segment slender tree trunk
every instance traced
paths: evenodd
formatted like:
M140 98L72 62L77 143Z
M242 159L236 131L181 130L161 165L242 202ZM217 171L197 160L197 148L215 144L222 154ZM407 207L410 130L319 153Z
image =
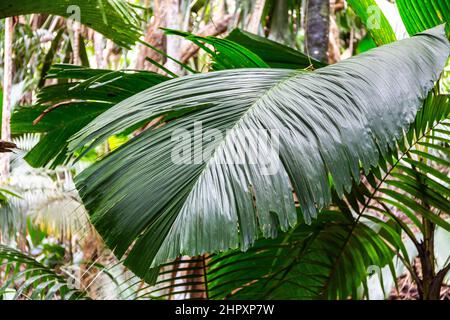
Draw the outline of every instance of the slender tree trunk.
M270 24L270 29L268 38L275 41L289 45L292 39L292 35L289 28L289 24L288 15L289 15L288 8L288 0L279 0L275 2Z
M328 53L328 63L331 64L341 61L340 46L340 31L336 21L336 12L337 4L336 0L330 0L330 13L329 17L330 21L329 40ZM353 30L352 28L350 39L350 55L353 51Z
M439 283L436 277L435 266L434 242L435 228L435 224L424 218L423 220L424 232L424 238L421 244L419 252L419 256L421 264L422 278L422 284L419 288L419 296L424 300L439 300L442 281Z
M98 32L94 32L93 38L95 55L96 67L100 69L106 68L106 64L103 57L104 44L104 40L103 36L99 33Z
M253 5L252 12L248 21L245 29L249 32L256 34L257 34L260 26L263 12L265 5L265 0L256 0Z
M165 39L164 32L159 28L166 27L166 20L165 15L166 9L164 0L154 0L152 10L153 8L153 15L148 25L147 30L145 36L145 41L160 50L165 51ZM146 56L158 62L164 62L164 57L155 51L143 45L140 45L140 51L136 63L136 69L141 70L160 71L157 67L145 60ZM148 4L146 2L146 7Z
M13 66L12 55L13 35L14 27L13 18L5 18L5 31L4 54L4 67L3 90L2 124L1 135L2 140L11 141L11 129L10 125L11 113L11 100L12 86ZM0 182L6 182L9 176L10 164L10 156L8 152L0 154Z
M80 38L81 26L79 22L74 20L72 24L73 39L73 43L72 47L73 51L73 64L76 65L80 65Z
M307 0L306 7L306 45L308 53L314 58L323 62L328 62L328 50L329 36L330 22L329 18L330 12L330 0Z
M182 24L180 10L179 0L166 0L166 24L167 28L179 30L182 29ZM177 36L169 36L166 40L166 51L167 55L177 60L181 60L181 38ZM181 74L181 68L179 64L170 59L166 61L165 67L171 71L176 74Z

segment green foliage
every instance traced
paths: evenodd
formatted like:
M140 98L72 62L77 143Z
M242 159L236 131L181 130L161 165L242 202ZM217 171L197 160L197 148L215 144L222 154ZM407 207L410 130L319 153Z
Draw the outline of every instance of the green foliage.
M84 293L70 286L65 278L58 274L52 269L45 266L30 256L15 249L0 244L0 274L1 280L0 293L0 297L6 293L8 288L15 288L14 299L62 299L64 300L87 299Z
M154 280L154 267L181 254L195 255L238 247L246 251L261 236L268 238L276 237L279 227L283 232L298 223L291 189L297 194L305 221L309 223L319 210L329 205L332 199L330 180L340 198L359 180L360 164L366 172L395 146L395 142L414 120L417 111L438 78L448 56L449 47L442 26L419 36L376 49L312 73L278 69L243 69L199 74L171 80L142 92L112 107L76 134L68 147L71 152L88 144L88 150L113 134L139 123L163 116L167 123L160 128L146 131L83 172L77 179L77 187L97 229L110 248L120 257L134 244L125 262L138 276ZM233 129L244 129L280 129L280 153L276 155L267 150L266 157L281 168L275 175L262 176L260 167L247 164L222 166L214 166L215 161L222 163L231 156L229 146L236 138L243 147L243 138ZM181 128L193 133L194 123L200 121L204 129L233 130L220 139L212 141L206 136L203 146L214 151L203 163L177 166L171 159L174 142L171 135L174 130Z
M34 167L40 167L49 164L53 168L70 160L71 155L67 153L67 140L96 117L117 103L137 93L166 80L168 78L155 73L143 71L116 71L92 69L70 65L55 65L50 69L48 78L57 79L62 83L45 87L39 92L37 105L30 107L20 107L12 116L12 134L31 133L40 133L44 134L39 143L26 155L25 159ZM76 81L65 82L70 79Z
M211 299L343 299L360 297L359 289L363 289L364 295L368 297L367 280L371 270L388 265L395 280L396 276L392 258L396 254L410 269L409 258L402 235L406 234L419 247L416 233L412 228L423 230L422 219L429 219L448 230L448 223L444 220L449 214L450 185L446 176L438 175L446 181L437 181L435 176L437 172L434 168L437 162L442 164L449 156L450 130L441 130L450 128L450 101L448 96L438 96L430 95L407 134L400 142L396 151L390 153L380 161L380 168L365 176L362 183L353 187L343 200L335 197L335 203L331 208L321 212L311 225L301 223L292 230L274 239L258 240L253 247L245 252L236 250L204 258L203 265L198 266L199 257L189 260L177 260L162 266L154 295L171 290L169 295L198 294L199 286L203 288L205 296ZM414 170L409 164L409 154L421 154L424 146L430 150L426 157L430 162L423 162L421 167ZM172 278L169 274L177 274L177 282ZM184 273L174 273L178 270ZM183 262L185 267L180 268Z
M396 41L396 36L389 22L381 10L378 6L375 0L348 0L347 2L366 26L370 34L375 42L378 46L390 43Z
M215 70L221 70L239 68L266 68L268 66L259 56L247 49L247 48L227 39L222 39L214 37L200 37L187 32L183 32L175 30L164 29L167 35L178 35L194 43L211 55L214 61L213 68ZM209 49L205 44L213 46L214 50Z
M43 65L40 86L47 76L58 82L41 90L36 106L19 108L13 115L13 134L37 132L43 137L25 159L35 167L64 164L75 154L82 157L108 138L113 151L77 177L77 187L95 226L107 244L119 257L126 256L125 265L156 288L131 285L134 297L171 297L182 294L193 297L199 293L213 299L346 299L369 295L367 283L371 268L388 266L395 280L394 256L401 260L414 277L404 238L408 237L420 253L430 223L450 233L450 181L446 171L450 163L450 105L448 96L429 94L449 55L449 45L441 26L411 39L377 49L328 67L295 50L264 38L236 29L226 38L201 37L185 32L166 30L168 34L181 36L196 44L213 58L212 70L236 69L171 79L150 72L97 70L67 65L50 66L61 38L61 30L53 41ZM74 288L56 271L64 258L64 246L43 244L43 261L0 245L0 298L7 288L16 288L15 297L77 299L86 296ZM139 38L135 13L125 2L114 0L74 1L80 5L82 22L127 48ZM241 153L254 148L238 130L276 129L280 134L281 151L263 150L266 159L279 164L280 170L269 176L261 174L261 166L244 163L222 166L215 163L230 159L236 146ZM411 35L449 20L449 8L444 0L430 1L397 1L402 18ZM360 17L377 45L395 42L396 36L383 13L369 10L378 8L375 1L349 1L349 5ZM191 165L176 164L171 157L176 143L172 134L181 128L194 138L198 123L202 123L203 147L210 151L206 156L188 144ZM0 4L0 16L40 12L44 1L23 1ZM67 4L57 1L47 5L47 12L67 17ZM147 129L129 141L129 133L152 121L162 123ZM40 243L45 235L28 225L31 242ZM0 188L0 206L14 194ZM264 22L266 28L283 28L273 18ZM275 8L274 2L267 0L264 15ZM292 11L299 8L299 1L288 1ZM218 129L224 134L217 138L207 129ZM166 263L180 255L196 256ZM312 73L292 69L320 69ZM367 41L361 52L375 44ZM94 17L95 8L102 12Z
M73 0L69 1L65 0L4 0L0 2L0 18L37 13L50 14L65 17L72 18L78 13L76 7L79 7L80 21L81 23L101 33L123 47L129 48L137 42L140 36L139 19L137 14L131 6L126 1L112 0Z
M393 255L386 243L382 241L374 230L349 215L344 215L340 212L324 211L319 216L311 225L301 224L292 231L274 240L266 240L260 241L247 252L230 252L213 257L208 265L208 289L210 298L249 299L345 299L355 295L361 284L366 282L370 266L383 266L390 263Z
M425 30L441 24L450 22L450 3L446 0L429 0L425 1L421 0L397 0L396 3L403 21L407 30L410 35L416 34Z
M256 54L266 63L273 68L300 69L305 69L311 66L317 69L326 65L298 51L266 38L238 29L234 29L227 37L226 39L230 40L250 50Z
M344 299L356 295L361 286L366 287L366 282L371 266L383 266L391 263L394 254L386 243L380 240L378 232L366 225L357 221L354 217L331 210L321 212L318 218L310 225L302 223L289 232L281 235L275 239L258 240L253 247L245 252L236 250L204 258L202 271L197 265L199 257L184 261L186 267L180 268L183 259L162 266L156 289L151 294L158 296L165 290L172 289L170 295L195 293L195 285L202 287L206 296L210 299ZM170 275L175 271L184 271L175 283Z

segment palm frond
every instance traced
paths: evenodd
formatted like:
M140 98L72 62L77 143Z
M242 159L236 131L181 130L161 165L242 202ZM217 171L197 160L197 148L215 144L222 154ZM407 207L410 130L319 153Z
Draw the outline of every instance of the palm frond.
M238 68L268 68L266 67L293 69L305 69L310 67L319 68L326 65L296 50L271 40L235 28L225 39L214 37L203 37L194 35L188 32L183 32L175 30L164 29L167 35L176 35L181 36L197 45L208 53L212 58L213 61L212 70L222 70ZM207 46L208 45L212 46L212 49Z
M88 68L71 65L53 65L49 72L48 78L60 80L75 80L69 83L61 83L45 87L39 92L37 105L29 107L22 107L15 111L12 117L12 134L33 133L39 133L44 134L40 141L25 157L29 164L36 168L50 164L51 169L58 165L65 164L71 157L67 153L67 140L97 116L115 104L139 92L164 81L169 78L155 73L143 71L114 71Z
M450 3L446 0L431 0L427 1L413 0L398 0L396 3L403 21L407 30L410 35L416 34L425 30L441 24L450 22Z
M449 154L449 145L433 138L445 127L449 128L450 110L449 96L438 96L430 95L419 112L415 121L399 148L381 160L381 169L374 174L370 173L360 185L355 185L343 200L335 198L337 203L330 210L326 210L310 225L301 224L291 231L271 240L259 240L246 252L233 251L208 257L197 257L193 259L178 259L162 266L153 294L173 298L179 296L191 298L200 294L211 299L342 299L361 297L358 289L362 288L362 295L369 298L369 286L379 286L384 297L392 287L384 288L384 282L395 283L397 270L391 259L411 270L412 251L407 245L403 235L411 238L412 247L420 245L417 234L423 228L419 218L434 215L433 221L441 220L438 225L446 225L444 218L450 214L446 210L450 197L450 184L438 185L439 195L430 190L436 187L435 177L427 175L428 170L409 176L410 170L404 170L408 154L415 154L426 146L434 162L442 163ZM368 279L372 270L378 270L379 284L370 284ZM441 237L449 234L448 229L440 228ZM384 275L394 279L390 281L379 277L384 268ZM425 168L435 168L437 163L428 163ZM442 174L448 174L448 164ZM440 268L444 268L446 262L441 261ZM394 182L405 181L405 186ZM440 156L430 150L435 149ZM448 135L441 139L450 139ZM393 191L396 196L390 197Z
M15 289L15 294L13 299L62 299L66 300L83 299L87 299L86 295L69 284L66 278L58 274L53 270L45 266L27 254L4 245L0 245L0 274L1 280L0 293L0 297L4 295L9 287Z
M0 223L4 234L25 233L26 222L28 218L50 234L54 235L59 238L68 237L74 234L83 235L90 227L86 212L76 191L73 181L72 174L68 168L59 167L54 170L49 170L42 168L31 168L23 159L27 153L34 148L39 141L39 136L35 134L25 134L13 139L18 148L16 152L11 156L11 176L6 187L9 192L4 195L5 200L0 207Z
M257 55L243 46L240 45L230 40L210 36L206 37L197 36L192 34L191 33L168 29L164 29L166 34L180 36L194 43L211 55L214 61L213 68L215 70L222 70L238 68L265 68L269 66ZM213 51L205 45L206 44L213 46Z
M442 26L418 36L376 49L339 63L310 73L281 69L240 69L193 75L171 80L144 91L112 107L76 134L68 147L72 152L89 143L88 150L113 134L133 125L162 116L167 122L164 126L142 133L77 177L77 187L98 231L117 255L121 256L134 244L125 262L138 276L154 278L152 267L182 254L191 256L234 248L248 249L259 236L276 237L278 230L285 231L297 224L297 218L292 191L297 195L305 221L310 223L319 210L331 203L331 183L341 197L359 180L360 166L367 172L395 143L414 120L417 111L441 73L449 52L449 45ZM259 150L256 144L247 145L245 136L238 131L279 130L279 154L267 148L262 153L265 162L229 164L236 154L245 154L245 150ZM202 126L204 156L196 149L187 160L203 159L190 165L175 163L171 156L177 141L172 140L175 129L184 129L191 137L200 122ZM265 175L261 172L267 163L279 169L275 174ZM224 133L221 137L213 139L211 128Z
M312 58L301 52L271 40L245 31L240 29L234 29L226 38L244 47L258 55L266 63L273 68L300 69L304 69L312 66L317 69L325 66L325 64Z
M395 33L391 25L382 11L377 4L376 0L349 0L347 1L350 6L361 19L366 26L370 34L375 42L378 46L391 43L397 40Z
M124 47L129 48L136 43L141 35L139 25L139 19L137 14L127 1L109 0L75 0L71 1L61 0L21 0L17 1L11 0L5 0L0 3L0 19L6 17L39 13L55 15L75 19L79 13L79 18L81 23L101 33L106 37L114 41L118 44Z

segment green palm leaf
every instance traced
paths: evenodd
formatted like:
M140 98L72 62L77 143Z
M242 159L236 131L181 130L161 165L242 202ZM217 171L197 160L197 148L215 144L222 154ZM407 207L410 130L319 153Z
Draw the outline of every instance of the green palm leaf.
M65 278L57 273L53 270L45 266L30 256L17 250L0 244L0 267L5 269L4 278L0 282L0 297L6 292L8 288L17 288L14 299L22 298L22 295L31 299L61 299L65 300L82 299L87 299L85 293L70 286Z
M246 252L233 251L204 258L203 266L185 259L163 265L153 295L164 297L185 294L189 297L198 293L199 288L203 288L203 296L213 299L341 299L360 297L359 288L367 297L366 279L370 271L388 264L395 282L395 268L390 260L393 255L400 254L400 259L411 271L410 258L402 237L403 232L412 239L414 245L421 246L412 227L422 230L421 212L429 212L424 217L435 216L431 219L441 225L446 223L443 218L450 213L445 210L450 196L450 184L441 185L437 188L443 196L425 197L438 182L419 171L409 177L403 161L410 154L422 154L420 150L425 146L430 149L424 158L432 158L434 162L443 163L450 154L449 145L435 139L437 129L441 132L442 128L449 127L450 103L448 96L429 96L399 149L381 160L381 167L386 167L386 171L381 169L366 176L362 184L354 186L351 192L347 194L344 201L337 199L332 209L324 211L311 225L301 224L291 231L275 239L259 240ZM396 180L405 182L405 187L397 188ZM388 199L390 192L395 192L397 197ZM426 167L435 167L436 163L429 163ZM410 219L408 224L402 215ZM442 197L439 202L431 201ZM408 186L414 191L410 194ZM414 212L415 207L422 208Z
M139 92L164 81L169 78L152 72L140 71L114 71L88 68L70 65L53 65L49 72L48 78L57 79L63 83L45 87L38 93L38 100L36 106L21 107L12 114L12 134L32 133L40 133L44 134L39 143L24 157L32 167L40 167L49 164L54 167L68 161L71 157L67 152L68 139L100 114L119 102ZM70 83L64 82L70 79Z
M413 35L417 33L441 24L450 22L450 3L446 0L429 0L425 1L419 0L397 0L396 3L403 21L407 30L410 35Z
M366 26L370 34L375 42L378 46L390 43L396 41L396 37L395 33L386 17L377 4L375 0L349 0L347 1L350 6L361 19Z
M373 50L342 62L310 73L283 69L241 69L193 75L168 81L138 94L120 103L98 117L75 136L69 146L71 152L87 144L92 147L111 135L133 125L161 116L165 117L166 124L154 130L148 130L85 171L77 179L77 186L94 224L108 245L121 257L134 242L125 263L140 277L154 278L153 267L180 254L195 255L234 248L248 249L258 237L276 237L279 228L284 232L298 222L292 192L296 193L306 223L316 216L318 211L331 203L331 183L340 197L352 188L353 180L358 181L360 165L367 171L383 156L414 120L417 111L442 70L449 53L449 45L442 26L421 35ZM246 138L239 134L238 129L275 129L280 131L280 154L268 149L262 156L280 168L274 175L261 175L262 166L249 164L221 165L233 156L232 146L243 152ZM203 147L210 152L204 160L192 165L175 164L171 158L176 142L171 140L174 129L184 129L191 135L196 129L195 122L203 123ZM212 139L208 129L231 130L218 139ZM196 160L202 153L194 149L192 156Z
M356 223L354 217L343 215L339 212L324 211L312 225L301 224L293 231L278 239L258 241L256 245L245 253L237 252L232 252L214 256L209 263L207 276L209 297L217 299L225 298L232 299L345 299L352 296L356 296L359 288L366 280L371 266L383 266L391 263L393 254L375 231L363 223ZM351 232L352 236L348 237Z
M137 42L140 36L139 19L137 14L131 6L126 1L110 0L73 0L69 1L65 0L4 0L0 2L0 18L37 13L50 14L65 17L71 17L74 13L75 8L79 9L81 23L101 33L106 37L114 41L121 46L129 48Z
M180 36L194 43L211 55L214 60L213 69L216 70L221 70L239 68L267 68L268 66L259 56L246 48L232 41L211 36L207 37L196 36L191 33L168 29L164 29L166 34ZM205 44L213 45L214 50L209 49Z
M200 257L189 260L183 259L161 266L161 272L154 290L149 293L154 296L167 297L183 295L190 297L201 294L210 299L265 299L344 299L357 295L357 291L366 280L370 266L383 266L391 263L393 254L386 243L379 240L379 233L364 224L356 222L354 217L335 211L329 210L323 212L311 225L303 224L275 239L258 240L255 245L244 253L236 250L207 257ZM348 237L351 231L352 236ZM351 277L346 276L351 273Z
M235 29L225 38L246 48L256 54L272 68L303 69L307 68L312 65L315 69L326 66L321 62L316 60L300 52L289 47L263 37L239 29Z

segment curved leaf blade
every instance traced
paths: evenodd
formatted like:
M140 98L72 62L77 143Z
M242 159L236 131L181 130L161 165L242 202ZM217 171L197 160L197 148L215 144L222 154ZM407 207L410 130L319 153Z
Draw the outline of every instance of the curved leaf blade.
M446 0L430 0L426 1L418 0L397 0L396 3L399 9L400 14L407 30L410 35L412 35L441 24L450 22L450 3Z
M118 44L124 47L129 48L139 40L140 34L139 22L137 14L131 6L126 1L108 0L73 0L69 1L65 0L4 0L0 2L0 19L7 17L37 13L51 14L68 18L77 18L78 13L81 23L101 33L106 37L114 41Z
M92 147L110 135L134 124L163 115L168 123L158 129L146 131L82 173L77 179L77 186L94 224L109 246L120 256L134 243L125 262L140 277L153 277L151 268L180 254L193 255L239 247L244 250L250 247L259 236L276 237L278 229L285 231L297 223L292 190L296 192L305 220L309 223L319 210L331 203L330 178L340 197L352 187L353 180L358 181L360 164L366 170L377 164L380 154L385 155L414 120L417 111L442 71L449 53L449 45L442 26L415 37L385 46L311 73L277 69L241 69L193 75L168 81L121 102L97 118L75 136L69 147L74 150L88 144ZM280 154L267 149L263 156L281 169L272 175L261 175L261 166L244 164L219 165L234 155L230 148L236 140L243 153L244 139L237 129L275 129L280 131ZM174 164L171 155L176 143L171 140L174 130L181 129L193 135L198 122L202 122L205 148L214 151L203 161L189 165ZM232 130L217 140L211 140L208 129ZM194 150L193 157L202 155Z
M391 43L397 40L395 33L391 25L384 14L380 8L377 4L375 0L348 0L349 5L362 20L373 39L378 46Z

